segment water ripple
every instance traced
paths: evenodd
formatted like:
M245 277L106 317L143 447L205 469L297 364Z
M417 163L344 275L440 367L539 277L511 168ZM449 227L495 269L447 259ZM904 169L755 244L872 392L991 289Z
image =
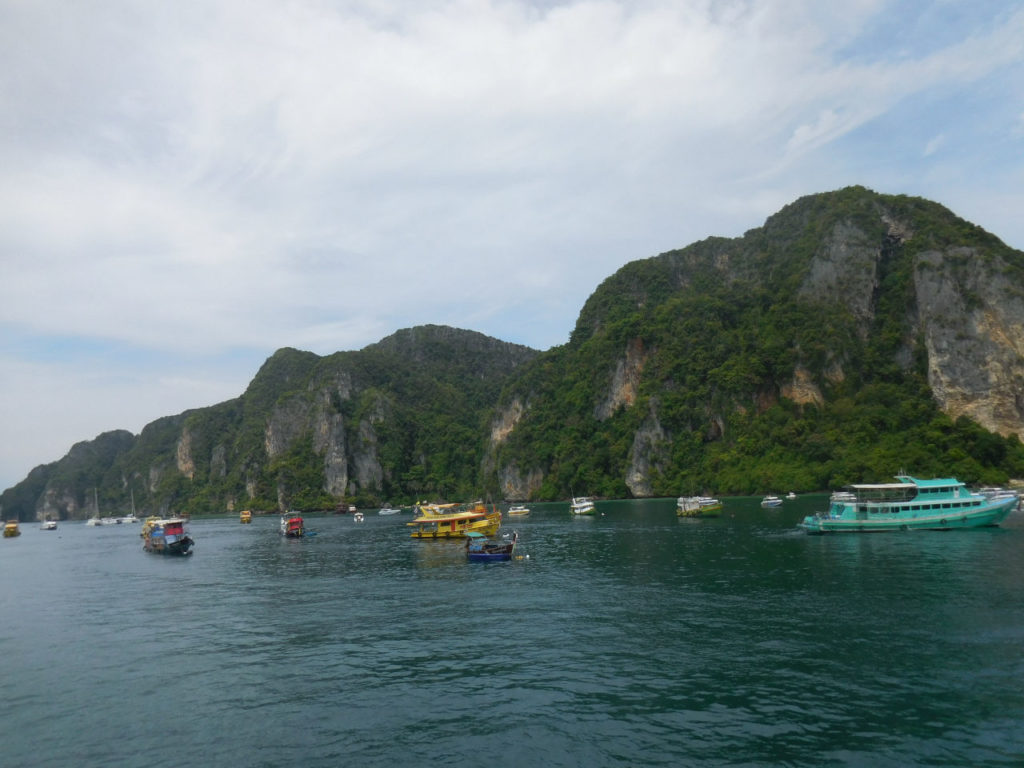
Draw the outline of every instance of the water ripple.
M412 541L401 518L322 518L309 521L319 535L302 541L281 540L271 519L193 521L196 555L183 561L144 554L136 531L64 525L58 538L32 531L3 545L0 573L26 588L0 594L0 651L15 660L0 681L8 731L4 753L8 764L178 766L183 758L165 745L184 743L192 761L207 765L391 766L395 763L516 766L532 762L549 766L667 765L908 766L1017 765L1024 752L1024 597L1024 526L952 534L816 538L792 533L797 511L766 514L755 504L734 506L720 520L680 521L666 501L599 506L605 516L574 521L561 505L541 506L517 526L528 561L470 565L459 543Z

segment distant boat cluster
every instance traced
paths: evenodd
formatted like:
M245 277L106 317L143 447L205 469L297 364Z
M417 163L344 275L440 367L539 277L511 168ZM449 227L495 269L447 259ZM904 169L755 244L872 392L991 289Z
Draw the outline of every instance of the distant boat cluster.
M983 488L973 492L955 478L919 479L900 473L894 483L851 485L830 495L827 510L804 517L797 527L811 534L974 528L999 525L1012 510L1022 508L1020 492L1002 488ZM405 524L412 529L409 537L420 540L465 539L467 559L474 561L512 560L520 539L518 532L499 535L504 515L494 506L477 501L466 504L418 502L414 507L415 519ZM151 516L145 519L141 534L144 551L163 555L186 556L192 554L195 542L186 530L187 518ZM712 496L680 496L675 504L678 517L718 517L724 508L721 500ZM317 534L308 528L300 511L292 511L280 516L277 532L285 539L300 539ZM573 516L595 516L597 503L589 496L572 497L568 508ZM133 505L131 514L119 517L101 518L97 513L86 521L87 526L139 523ZM771 493L761 498L760 507L771 511L798 497L791 491L783 497ZM531 511L523 504L512 504L505 513L511 519L524 519ZM18 521L7 521L2 532L5 539L21 536ZM351 514L354 523L363 523L365 513L345 504L342 512ZM401 514L401 508L388 505L377 510L382 517ZM239 512L239 523L251 525L253 514L249 509ZM41 522L41 530L57 530L57 521L48 519Z
M91 526L128 524L141 522L135 513L134 496L132 492L131 499L131 510L129 514L121 516L111 517L101 517L100 514L97 490L94 487L94 515L86 521L86 525Z

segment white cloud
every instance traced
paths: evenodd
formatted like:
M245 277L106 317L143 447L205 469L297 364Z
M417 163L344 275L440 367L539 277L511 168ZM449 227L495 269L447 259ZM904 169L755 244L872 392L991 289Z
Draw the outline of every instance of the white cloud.
M939 150L945 141L945 136L940 133L928 141L923 151L923 155L926 157L933 155Z

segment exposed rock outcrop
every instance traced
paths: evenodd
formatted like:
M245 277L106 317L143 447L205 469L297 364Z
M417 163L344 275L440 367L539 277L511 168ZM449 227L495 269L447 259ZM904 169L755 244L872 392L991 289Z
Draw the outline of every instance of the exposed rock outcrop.
M781 386L781 395L801 405L810 403L819 406L824 405L824 398L821 391L814 382L811 372L802 366L795 368L793 380Z
M1005 278L1006 266L996 262L989 269L981 270L972 267L982 257L970 249L955 248L946 252L930 251L920 256L914 279L920 327L928 353L928 381L941 408L952 417L967 416L994 433L1024 437L1024 303L1020 287Z
M605 398L595 409L594 416L599 421L608 419L621 407L630 407L636 402L643 370L648 354L641 339L635 338L630 341L623 357L618 361Z
M502 467L499 473L500 492L503 498L512 501L524 501L533 497L539 490L543 482L543 472L537 468L523 474L515 463Z
M635 434L630 453L629 467L625 480L626 485L634 496L641 497L652 495L651 479L654 472L663 470L663 464L668 458L669 440L658 419L654 402L652 401L651 411L641 428Z

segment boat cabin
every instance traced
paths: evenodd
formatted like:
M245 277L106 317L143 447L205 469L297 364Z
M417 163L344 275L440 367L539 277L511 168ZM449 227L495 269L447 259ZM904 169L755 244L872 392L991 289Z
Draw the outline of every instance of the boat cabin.
M162 519L158 518L148 518L141 534L143 538L143 546L146 551L158 554L183 555L191 554L191 548L194 543L185 530L185 520L181 518Z
M280 525L280 533L286 537L295 538L303 537L304 533L304 522L302 516L294 515L281 518Z
M849 486L850 490L842 494L835 494L831 500L830 513L835 517L852 507L858 519L865 519L870 515L900 514L907 513L938 514L944 511L962 510L980 506L984 503L984 498L969 491L963 483L951 478L919 480L904 476L898 476L904 482L880 484L860 484Z

